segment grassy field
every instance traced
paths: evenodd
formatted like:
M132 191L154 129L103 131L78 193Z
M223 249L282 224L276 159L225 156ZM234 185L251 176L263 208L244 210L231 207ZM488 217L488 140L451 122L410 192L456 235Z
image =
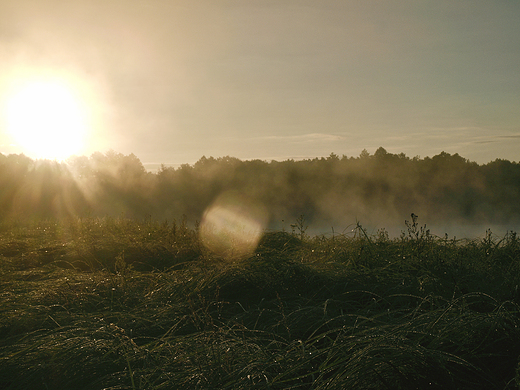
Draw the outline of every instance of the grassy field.
M0 228L0 389L419 389L514 389L519 387L520 325L520 240L513 231L500 238L488 232L484 239L462 240L432 236L414 220L406 224L400 238L390 239L384 229L371 236L358 224L349 235L307 236L302 227L296 233L267 232L253 255L235 259L215 256L203 248L196 231L181 223L92 218L61 222L4 223Z

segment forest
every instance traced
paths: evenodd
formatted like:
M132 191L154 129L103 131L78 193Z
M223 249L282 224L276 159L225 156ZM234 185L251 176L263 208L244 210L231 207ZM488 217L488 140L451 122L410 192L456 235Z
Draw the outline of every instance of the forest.
M0 217L4 220L21 219L61 219L73 217L100 217L107 216L166 221L186 219L192 226L200 221L208 208L221 194L234 193L236 202L258 205L262 210L265 229L290 229L289 224L303 214L308 225L342 228L359 221L367 225L374 223L385 225L402 223L413 211L424 223L480 224L518 224L520 217L520 163L499 159L480 165L457 154L441 153L432 157L409 157L404 154L391 154L381 147L372 155L364 149L358 157L331 155L325 158L280 161L242 160L232 157L201 157L194 165L184 164L177 168L163 166L156 172L147 172L141 162L134 154L126 155L113 151L95 153L90 156L74 156L65 161L33 160L22 154L0 155Z

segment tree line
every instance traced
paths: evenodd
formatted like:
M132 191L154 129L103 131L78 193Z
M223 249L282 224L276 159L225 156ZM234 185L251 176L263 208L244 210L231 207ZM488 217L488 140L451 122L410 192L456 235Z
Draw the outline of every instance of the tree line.
M444 152L432 157L409 157L404 154L391 154L381 147L372 155L365 150L355 157L332 155L325 157L298 161L290 160L283 161L241 160L230 156L216 158L204 156L193 165L184 164L177 168L163 166L155 173L147 172L141 162L134 154L126 155L112 151L104 153L96 152L89 157L75 156L63 162L31 159L22 154L0 155L0 219L26 219L118 216L164 220L185 218L192 223L200 221L208 207L222 194L228 192L239 194L241 199L263 205L267 213L271 228L279 228L303 215L308 223L326 226L344 226L357 220L368 223L400 222L412 212L421 216L421 220L431 224L442 223L516 224L520 221L520 163L499 159L480 165L458 155Z

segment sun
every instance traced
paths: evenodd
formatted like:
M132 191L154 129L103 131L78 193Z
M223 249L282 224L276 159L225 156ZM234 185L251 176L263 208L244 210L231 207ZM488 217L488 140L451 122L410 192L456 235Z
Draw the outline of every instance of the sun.
M32 157L39 158L62 160L76 153L81 150L88 130L88 113L84 104L79 96L65 80L55 79L48 79L36 80L32 79L18 84L10 94L5 105L5 114L7 130L11 135L15 143L27 154Z

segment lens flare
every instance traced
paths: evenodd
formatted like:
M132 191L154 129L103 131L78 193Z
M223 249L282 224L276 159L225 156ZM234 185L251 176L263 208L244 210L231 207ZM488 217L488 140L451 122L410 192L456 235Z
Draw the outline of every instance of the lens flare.
M267 225L268 221L268 214L267 210L264 206L245 196L235 192L227 192L220 195L205 212L200 227L200 237L203 244L215 254L231 259L243 257L247 256L254 252Z

